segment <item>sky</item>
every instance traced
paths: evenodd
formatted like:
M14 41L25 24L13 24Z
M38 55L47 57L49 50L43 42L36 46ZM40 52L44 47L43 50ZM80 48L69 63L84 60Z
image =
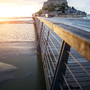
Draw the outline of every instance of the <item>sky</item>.
M40 9L41 9L43 5L43 1L44 2L48 0L0 0L0 17L19 17L23 16L21 17L27 16L31 16L32 14L32 13L36 12ZM90 14L90 0L66 0L68 1L68 5L70 6L74 6L75 8L79 10L84 11L89 14Z

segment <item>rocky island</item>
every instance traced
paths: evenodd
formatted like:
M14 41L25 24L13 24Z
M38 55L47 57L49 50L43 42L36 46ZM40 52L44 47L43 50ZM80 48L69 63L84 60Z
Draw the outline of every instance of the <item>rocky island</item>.
M70 17L75 17L79 16L84 17L86 16L86 12L78 10L73 7L68 6L68 4L67 0L49 0L46 2L44 2L42 9L40 9L37 13L36 11L35 15L40 16L45 16L45 14L48 14L50 16L56 17L63 16L67 17L65 16Z

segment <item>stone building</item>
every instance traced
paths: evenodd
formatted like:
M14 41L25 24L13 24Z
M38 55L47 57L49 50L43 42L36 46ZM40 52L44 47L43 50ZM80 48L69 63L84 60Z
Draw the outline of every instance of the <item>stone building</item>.
M43 7L47 7L51 5L51 4L55 5L59 4L57 5L62 5L62 3L67 3L67 0L48 0L46 3L45 1Z

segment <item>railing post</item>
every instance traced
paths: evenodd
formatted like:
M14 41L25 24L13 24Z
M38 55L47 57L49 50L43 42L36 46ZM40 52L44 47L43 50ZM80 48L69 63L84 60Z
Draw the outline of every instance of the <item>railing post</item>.
M37 34L39 39L39 36L41 28L40 29L41 25L40 27L40 21L41 20L37 19Z
M37 32L37 36L39 39L38 33L39 29L38 31L39 27L39 18L38 20L35 16L35 23Z
M67 51L70 51L70 46L64 41L62 41L62 43L59 56L58 59L58 60L55 72L53 80L51 87L51 89L49 90L61 90L60 85L63 86L63 79L64 81L62 74L65 75L66 67L64 63L64 62L67 63L69 54L68 53Z
M41 26L39 32L40 30L40 35L38 31L39 36L38 43L38 47L37 47L39 52L41 52L40 44L41 40L42 32L43 28L42 30L43 26L43 22L42 21Z
M47 38L45 42L46 42L45 49L45 55L46 53L47 47L49 35L49 29L48 31Z
M44 53L43 62L44 68L46 68L48 67L44 64L46 64L46 60L45 60L47 49L49 36L49 31L48 29L47 37L44 43L45 43L45 49ZM46 84L47 90L49 90L49 84L47 76L47 71L45 69L45 74Z

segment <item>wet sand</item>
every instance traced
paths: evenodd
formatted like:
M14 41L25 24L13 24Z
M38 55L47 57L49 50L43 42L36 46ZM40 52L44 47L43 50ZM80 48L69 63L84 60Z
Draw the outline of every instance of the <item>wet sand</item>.
M0 90L46 90L45 82L44 77L41 55L37 52L37 47L38 41L37 41L35 29L33 24L15 24L5 24L1 25L0 26L0 64L1 62L0 66L2 69L0 71L0 86Z

